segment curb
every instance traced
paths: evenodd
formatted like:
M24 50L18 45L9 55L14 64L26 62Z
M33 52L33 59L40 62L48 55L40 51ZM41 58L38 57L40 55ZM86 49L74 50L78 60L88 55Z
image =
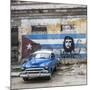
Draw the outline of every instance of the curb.
M19 69L21 67L19 66L11 66L11 69Z
M11 77L19 77L20 76L20 72L11 72Z

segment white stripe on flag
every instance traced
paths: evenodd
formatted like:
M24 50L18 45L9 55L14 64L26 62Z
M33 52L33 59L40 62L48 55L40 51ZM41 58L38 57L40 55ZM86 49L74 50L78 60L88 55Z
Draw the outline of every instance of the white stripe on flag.
M31 40L37 43L44 44L63 44L64 40L65 39L38 39L40 40L36 39L33 39ZM86 44L86 39L74 39L74 43L77 44L77 43L80 44Z

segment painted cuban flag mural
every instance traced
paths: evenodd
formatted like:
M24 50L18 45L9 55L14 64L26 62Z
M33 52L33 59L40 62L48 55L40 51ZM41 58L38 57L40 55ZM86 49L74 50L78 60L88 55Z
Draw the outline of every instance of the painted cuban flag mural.
M36 43L40 44L41 48L44 49L50 49L58 51L58 55L59 54L63 55L67 53L68 55L69 53L72 54L72 53L76 55L79 54L81 59L81 57L86 57L86 45L87 47L86 42L86 34L33 34L31 35L24 35L23 37L27 39L27 40L31 40ZM35 48L34 46L33 48Z

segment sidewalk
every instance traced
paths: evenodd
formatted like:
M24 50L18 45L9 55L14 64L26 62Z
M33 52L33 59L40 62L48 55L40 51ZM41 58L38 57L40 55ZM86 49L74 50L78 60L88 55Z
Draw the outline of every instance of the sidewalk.
M11 77L19 77L20 73L21 72L11 72Z
M19 77L20 73L20 67L22 66L18 65L11 65L11 77Z
M15 69L20 68L20 65L11 65L11 69Z

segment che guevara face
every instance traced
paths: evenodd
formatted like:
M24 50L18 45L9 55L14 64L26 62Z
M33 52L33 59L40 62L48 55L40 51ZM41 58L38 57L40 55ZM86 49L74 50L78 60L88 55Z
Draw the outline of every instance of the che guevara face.
M69 36L67 36L64 38L63 47L65 51L66 52L70 52L74 51L75 46L73 38Z
M70 39L66 39L65 42L65 46L67 49L71 48L72 40Z

